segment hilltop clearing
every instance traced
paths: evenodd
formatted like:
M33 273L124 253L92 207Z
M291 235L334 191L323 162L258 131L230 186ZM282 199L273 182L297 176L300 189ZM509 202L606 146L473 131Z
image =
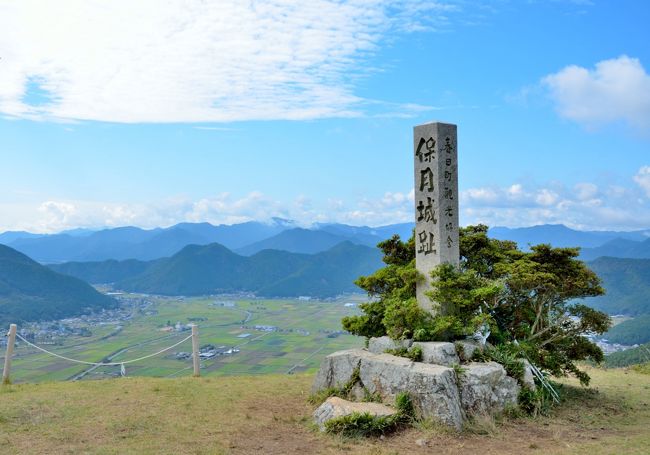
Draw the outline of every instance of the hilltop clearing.
M383 454L406 453L487 454L560 453L597 455L614 453L645 454L650 441L650 376L632 371L590 369L594 390L565 386L567 400L548 417L496 420L484 418L460 434L451 433L434 425L423 425L383 439L349 440L319 433L311 427L311 413L314 407L306 403L313 375L287 375L169 379L135 378L75 383L66 382L8 386L0 389L0 442L7 453L168 453L297 454L316 453Z

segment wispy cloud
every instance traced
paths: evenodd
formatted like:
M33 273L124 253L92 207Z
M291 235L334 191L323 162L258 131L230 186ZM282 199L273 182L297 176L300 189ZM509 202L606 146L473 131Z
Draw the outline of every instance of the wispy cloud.
M561 223L574 228L599 230L608 229L641 229L650 227L650 166L644 166L624 186L613 184L604 184L598 185L592 182L581 182L570 187L557 182L541 185L517 183L504 187L471 188L461 193L461 221L465 224L484 223L492 226L502 225L511 227Z
M568 66L557 72L542 78L542 85L547 89L559 115L591 128L614 122L625 122L640 130L650 128L650 76L638 59L623 55L617 58L597 62L593 70L574 65Z
M634 181L638 184L640 188L642 188L648 198L650 198L650 166L643 166L634 177Z
M373 226L412 221L414 217L414 195L412 190L407 192L387 192L379 197L362 197L356 200L329 199L324 201L315 200L307 194L300 194L291 200L280 200L258 191L238 197L224 193L198 199L178 197L147 204L77 200L48 200L43 202L0 205L0 212L12 215L0 219L0 230L28 230L36 232L54 232L77 227L110 227L133 225L148 228L169 226L181 222L204 222L232 224L251 220L264 221L277 217L294 220L305 227L318 222L336 222ZM643 166L624 182L608 183L581 182L569 187L557 181L539 185L528 183L514 183L504 186L470 188L460 192L461 223L465 225L479 223L512 227L561 223L577 229L603 230L608 229L632 230L650 228L650 166Z
M328 117L351 117L364 115L368 101L355 95L355 82L369 72L368 57L377 51L384 41L399 33L430 31L446 28L460 8L449 2L394 0L328 0L296 1L274 0L247 2L228 0L209 2L195 0L90 2L83 0L62 0L55 2L22 0L18 2L0 1L0 112L10 116L37 119L66 119L117 122L215 122L275 119L310 119ZM408 115L422 107L406 104L396 113Z

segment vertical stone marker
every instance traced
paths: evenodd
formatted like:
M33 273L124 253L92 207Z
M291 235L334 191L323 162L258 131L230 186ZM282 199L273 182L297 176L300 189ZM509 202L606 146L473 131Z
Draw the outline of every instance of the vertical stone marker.
M414 138L415 216L416 226L415 233L416 269L426 277L417 286L417 301L422 308L433 311L432 302L424 293L432 288L430 273L433 268L442 263L459 264L459 217L457 151L457 125L434 122L414 127ZM444 314L446 308L440 308Z

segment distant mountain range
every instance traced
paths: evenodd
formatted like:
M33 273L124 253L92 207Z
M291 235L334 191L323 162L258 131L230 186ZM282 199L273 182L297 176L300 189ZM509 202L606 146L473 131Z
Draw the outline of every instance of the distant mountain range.
M9 323L18 323L26 321L57 319L78 315L90 310L114 307L116 304L115 300L98 292L87 283L79 279L59 273L37 263L23 254L4 245L0 245L0 328Z
M15 232L0 234L0 241L42 263L55 263L71 261L100 261L110 259L120 260L129 259L148 260L171 256L189 244L207 244L218 242L232 248L238 248L273 236L289 228L294 227L292 223L279 219L275 219L270 223L250 222L232 225L223 225L215 226L208 223L181 223L171 227L146 230L135 227L124 227L100 230L82 235L67 233L48 235L27 235Z
M389 227L384 230L328 225L315 230L291 228L241 250L249 255L238 254L218 243L203 245L188 245L168 257L144 261L135 259L95 261L76 261L44 267L11 248L0 245L0 321L58 318L80 313L87 308L101 308L113 305L113 300L98 293L83 281L94 284L105 283L125 291L169 295L194 295L247 292L263 297L293 297L302 295L329 297L359 290L353 283L358 276L370 274L382 266L381 253L377 248L340 239L350 235L358 242L374 243L395 228ZM603 280L607 296L587 300L587 304L611 314L641 315L650 313L650 259L600 257L588 264ZM103 234L124 239L139 239L143 232L117 229ZM634 240L615 240L598 247L603 251L615 245L627 245ZM405 225L400 227L406 237L410 226ZM171 231L159 230L161 235L169 235ZM97 233L83 234L88 239ZM283 251L289 249L304 252Z
M236 254L222 245L215 243L207 245L189 245L173 256L146 262L136 260L92 262L75 262L49 265L52 270L74 276L92 283L112 283L114 288L127 291L167 295L197 295L242 292L249 292L266 297L293 297L303 295L318 297L331 297L344 293L361 291L353 283L357 277L372 273L382 266L381 253L378 249L345 241L325 251L310 255L276 250L263 250L248 257Z
M496 227L490 228L489 233L491 237L503 240L511 240L517 242L520 248L526 249L528 245L534 245L542 243L549 243L553 246L558 247L570 247L593 248L599 247L615 239L622 239L640 242L644 241L650 238L650 229L635 231L580 231L569 228L563 225L540 225L536 226L519 228Z
M73 261L93 261L137 259L143 261L172 256L189 244L202 245L218 243L244 256L250 256L267 248L297 253L312 254L328 250L340 242L347 241L360 245L373 246L397 233L404 239L409 238L414 227L414 223L403 223L378 227L352 226L341 224L316 224L309 229L301 228L291 221L275 218L268 223L250 222L231 225L212 225L208 223L181 223L168 228L146 230L134 227L123 227L93 231L85 229L75 229L57 234L47 235L16 231L0 233L0 243L7 245L42 263L57 263ZM639 258L650 258L650 230L626 232L620 231L577 231L562 225L540 225L526 228L493 227L489 232L490 236L500 239L516 241L521 248L527 249L530 244L549 243L555 246L577 246L582 248L581 259L592 260L601 256Z
M586 260L592 260L601 257L614 257L623 258L646 259L650 258L650 238L643 241L636 241L627 239L617 238L595 248L584 248L581 252L581 259Z
M169 295L196 295L241 292L250 292L262 297L293 297L303 295L318 297L329 297L344 293L361 291L353 283L359 276L369 274L382 267L381 253L378 249L345 241L324 252L306 254L267 249L248 256L239 255L218 244L188 246L171 257L146 262L138 260L90 262L75 262L49 265L51 269L61 273L68 274L94 284L111 284L117 289L134 292ZM602 279L607 295L596 298L586 299L586 303L609 314L622 314L633 315L650 314L650 259L629 259L602 257L588 264Z
M59 263L73 261L92 261L136 259L143 261L172 256L186 246L219 243L244 255L251 255L264 249L278 249L292 252L309 254L324 251L343 241L372 246L396 233L406 237L411 235L412 225L408 223L385 226L376 228L348 226L341 224L319 224L308 230L299 228L291 221L275 218L269 223L252 222L215 226L208 223L181 223L171 227L146 230L134 227L123 227L96 231L78 230L50 235L31 234L26 232L7 232L0 235L0 241L42 263Z

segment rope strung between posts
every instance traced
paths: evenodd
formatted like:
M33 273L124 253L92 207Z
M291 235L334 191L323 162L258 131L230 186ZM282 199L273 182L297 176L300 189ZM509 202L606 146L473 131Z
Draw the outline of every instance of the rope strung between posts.
M152 354L131 360L120 362L105 362L107 363L99 362L89 362L70 358L51 352L30 342L20 335L17 332L15 336L30 346L45 353L64 360L76 363L94 366L118 366L137 362L156 356L174 348L193 337L190 335L173 345Z

